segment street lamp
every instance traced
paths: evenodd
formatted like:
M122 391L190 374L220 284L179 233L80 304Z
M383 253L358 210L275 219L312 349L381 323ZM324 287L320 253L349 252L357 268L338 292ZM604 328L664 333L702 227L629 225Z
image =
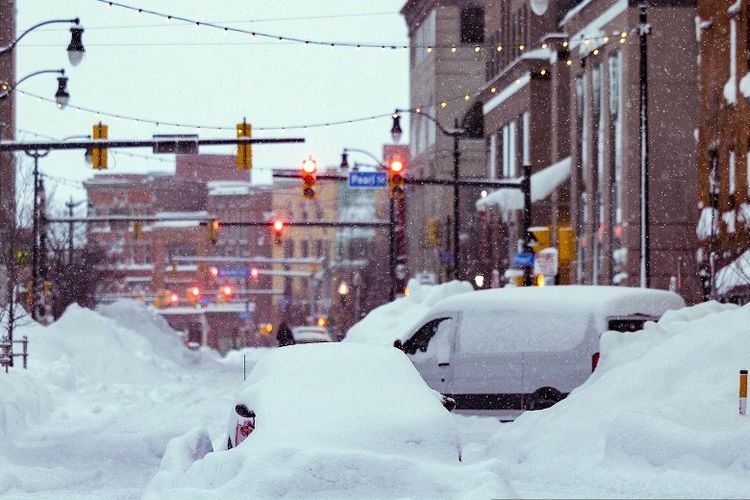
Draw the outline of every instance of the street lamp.
M58 109L63 109L69 104L70 95L67 90L67 84L68 78L64 76L65 74L65 69L60 69L56 70L48 69L34 72L27 75L13 84L5 82L0 83L0 101L5 99L22 83L26 80L38 75L51 73L60 74L61 76L57 78L58 82L58 88L55 94L55 99Z
M466 134L466 129L459 127L458 119L454 119L454 129L445 129L436 118L422 111L406 110L396 109L393 114L393 121L391 131L392 138L396 144L400 141L402 135L402 131L400 123L400 113L415 113L432 121L443 134L453 138L453 162L454 166L453 177L453 247L453 279L460 279L460 252L459 229L459 195L458 186L460 159L459 139Z
M338 288L338 292L342 297L343 299L349 292L349 288L346 282L342 281L339 286Z
M78 17L73 19L58 19L41 22L29 28L16 38L12 43L5 47L0 47L0 55L10 53L16 46L22 38L32 31L40 27L51 24L66 23L71 23L75 25L70 29L71 33L71 40L67 48L68 56L70 63L74 66L78 65L83 59L85 51L82 41L83 28L80 24Z

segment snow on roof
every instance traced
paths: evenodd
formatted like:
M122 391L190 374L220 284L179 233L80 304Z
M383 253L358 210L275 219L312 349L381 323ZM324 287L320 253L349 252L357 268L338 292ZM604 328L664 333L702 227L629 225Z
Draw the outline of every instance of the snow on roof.
M750 250L747 250L736 259L729 264L720 269L716 275L715 282L716 292L720 295L726 294L736 287L741 286L746 286L750 285Z
M412 329L425 313L435 304L447 297L457 294L463 294L475 290L469 282L463 281L454 281L443 283L439 285L423 285L413 278L408 283L409 295L378 307L371 311L360 321L350 328L343 341L374 343L392 346L395 340L400 338Z
M545 199L561 184L570 176L571 170L571 158L567 157L531 175L531 193L532 203ZM523 194L520 189L510 188L501 188L490 193L485 197L478 200L476 203L476 209L484 209L496 205L505 211L516 210L522 210L524 201ZM520 182L520 178L516 179Z
M521 56L522 59L532 59L549 60L552 56L552 51L547 48L540 48L536 49L523 52Z
M252 189L252 185L250 182L238 181L211 181L207 183L208 192L209 196L236 196L249 195Z
M429 313L459 311L488 311L522 309L533 311L564 310L590 313L597 312L605 316L616 316L638 314L660 317L666 310L684 307L684 301L678 294L663 290L623 287L572 285L564 286L530 287L514 287L476 291L447 298L441 301L432 308Z

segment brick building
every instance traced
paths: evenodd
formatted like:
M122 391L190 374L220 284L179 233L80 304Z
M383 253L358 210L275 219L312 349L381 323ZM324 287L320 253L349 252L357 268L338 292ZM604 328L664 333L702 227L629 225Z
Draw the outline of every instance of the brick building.
M605 0L530 2L499 0L488 2L486 16L487 35L496 50L487 49L486 66L487 83L481 95L485 117L489 176L518 176L518 167L528 161L532 168L533 224L559 229L570 228L575 235L575 252L566 273L570 282L586 284L620 284L633 287L640 285L641 211L639 109L640 81L639 13L637 2L630 0ZM694 196L684 187L696 185L694 130L697 120L695 1L647 2L648 21L653 29L648 37L648 124L651 287L679 289L688 301L699 300L697 273L694 264ZM485 214L490 239L484 247L500 271L509 262L519 235L517 214L519 198L500 191L478 204L508 210L499 224L496 213ZM559 244L553 229L551 245Z
M701 245L697 253L702 281L702 290L706 298L716 298L744 303L750 301L750 256L747 252L749 242L750 209L750 96L750 2L742 0L733 3L718 1L700 0L698 4L697 33L700 44L699 74L700 92L700 120L698 132L698 195L700 215L697 232Z

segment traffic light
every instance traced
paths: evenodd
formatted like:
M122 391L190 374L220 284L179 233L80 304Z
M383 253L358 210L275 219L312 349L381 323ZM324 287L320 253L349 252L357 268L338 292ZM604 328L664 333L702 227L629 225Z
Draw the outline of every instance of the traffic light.
M169 301L171 304L171 305L175 306L178 304L179 300L179 296L175 293L171 293L169 296Z
M435 248L439 246L439 220L435 218L431 218L426 221L426 242L428 247Z
M143 230L143 225L142 221L134 221L133 224L133 240L137 240L141 239Z
M251 169L253 165L252 162L252 144L249 142L242 144L238 144L237 150L236 163L238 169L243 170ZM252 138L252 125L247 123L243 118L243 122L237 124L236 129L237 138Z
M285 225L284 221L280 219L275 219L272 224L272 228L274 236L274 240L275 244L280 245L282 242L282 235Z
M528 240L533 251L538 254L542 250L551 246L551 241L550 226L536 226L529 228Z
M233 290L231 286L227 285L226 285L221 288L221 297L224 302L229 302L233 294Z
M201 296L201 292L199 287L195 286L188 288L188 299L191 304L196 305L199 303Z
M301 174L303 185L303 196L307 199L314 199L316 195L315 190L317 171L317 162L311 156L303 161Z
M103 170L108 168L108 153L107 148L101 147L93 147L91 151L92 163L93 170ZM93 139L97 139L106 140L108 137L108 126L100 123L93 125L93 131L92 135Z
M399 158L393 158L388 162L389 184L390 198L400 200L404 197L404 177L405 170L403 161Z
M208 239L210 243L215 245L218 241L220 228L220 223L218 219L211 219L208 223L207 228L208 226Z

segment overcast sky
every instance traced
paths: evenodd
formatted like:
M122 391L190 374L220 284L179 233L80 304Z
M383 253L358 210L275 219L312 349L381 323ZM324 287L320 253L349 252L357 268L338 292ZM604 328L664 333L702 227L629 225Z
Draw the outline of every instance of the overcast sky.
M77 106L157 121L232 127L245 116L254 127L314 124L383 114L408 105L408 51L396 50L315 47L274 41L166 20L108 5L96 0L18 0L17 32L41 21L56 18L80 17L85 29L86 58L78 67L70 67L65 50L70 38L67 25L43 27L24 38L17 51L17 78L40 69L65 68L69 78L70 107L61 112L52 104L19 94L17 113L18 139L35 140L27 131L59 138L79 134L90 134L92 125L98 121L97 115L73 109ZM394 43L407 44L407 29L399 12L404 0L190 0L122 0L129 5L208 22L313 40ZM380 156L382 144L390 141L390 118L361 123L287 132L255 132L254 137L305 137L306 144L257 146L253 149L256 168L297 166L310 153L323 165L337 165L343 147L359 147ZM102 116L109 129L109 138L150 138L152 134L198 133L203 137L233 137L233 130L221 132L151 125ZM93 174L82 161L82 153L52 153L39 164L44 174L79 181ZM136 158L117 153L110 158L111 172L143 172L174 169L172 157ZM24 82L20 89L52 99L57 86L54 75L41 75ZM68 182L58 188L58 196L83 198L83 190ZM206 147L201 153L232 153L228 148ZM128 150L149 157L151 150Z

